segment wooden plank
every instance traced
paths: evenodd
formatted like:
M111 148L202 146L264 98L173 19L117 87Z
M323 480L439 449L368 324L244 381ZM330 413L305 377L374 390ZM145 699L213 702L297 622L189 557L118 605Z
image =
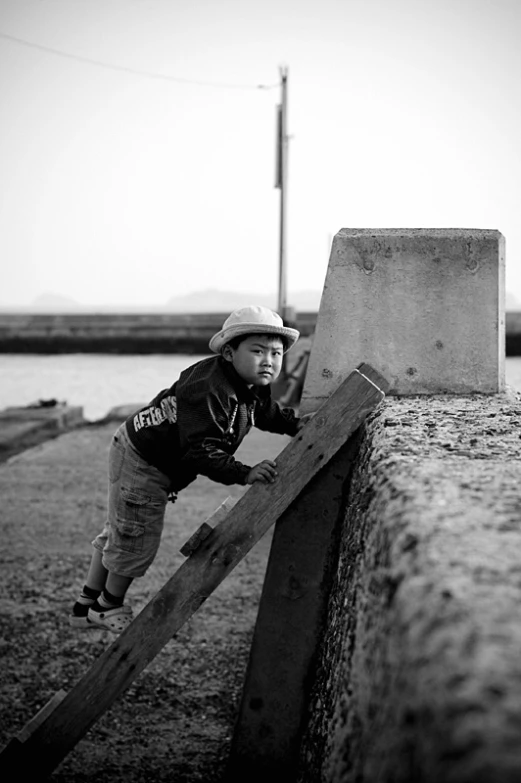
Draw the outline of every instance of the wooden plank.
M207 522L203 522L201 526L197 529L183 546L179 550L181 554L186 557L190 556L198 549L200 545L210 534L213 529Z
M211 515L193 534L188 540L180 549L181 554L187 557L192 555L199 547L202 542L206 539L213 529L210 523L216 524L224 519L232 508L236 501L229 496L223 502Z
M17 761L16 781L30 775L32 781L44 780L93 724L134 680L275 522L321 468L325 465L382 399L386 388L386 380L368 365L363 365L353 371L301 432L296 435L277 458L278 478L273 484L253 484L223 520L218 524L194 554L188 558L122 634L111 644L58 706L23 744L24 752ZM5 769L6 775L14 775L12 770Z
M60 690L54 694L51 698L24 726L16 736L12 738L2 749L0 754L2 762L6 769L11 769L13 764L18 764L19 756L24 752L23 745L36 729L50 714L58 705L66 695L66 691Z
M343 527L346 498L346 487L359 446L360 429L336 453L325 468L314 477L276 523L241 700L225 776L226 783L263 783L271 777L292 783L297 773L300 743L312 685L317 651L324 627L330 590L336 573L339 543Z
M61 690L56 693L49 700L39 711L22 729L17 736L17 739L22 743L26 741L33 734L36 729L64 699L67 691Z
M342 527L346 500L345 489L358 450L360 434L357 430L332 458L326 468L315 476L276 522L241 701L225 777L228 783L257 783L275 776L292 783L297 773L299 748L313 676L313 668L326 614L330 587L336 571L339 538ZM387 390L387 385L373 376L369 367L361 365L358 369L366 378Z

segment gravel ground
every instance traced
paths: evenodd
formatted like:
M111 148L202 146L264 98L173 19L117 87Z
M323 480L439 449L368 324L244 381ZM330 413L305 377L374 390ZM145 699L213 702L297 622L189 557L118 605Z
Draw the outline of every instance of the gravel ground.
M90 541L102 525L106 500L106 468L108 445L116 424L82 427L23 452L0 465L2 555L0 617L0 745L7 743L59 689L67 692L115 638L102 630L72 631L66 617L81 585L90 559ZM271 539L268 533L120 698L57 768L50 779L58 783L78 783L82 781L138 783L168 781L187 783L219 781L223 775L241 691ZM135 612L139 612L183 561L179 549L199 525L227 496L239 497L246 489L239 487L225 487L200 477L168 509L165 531L159 555L146 577L134 583L128 595ZM284 437L254 431L243 443L238 458L251 464L279 453L289 440Z

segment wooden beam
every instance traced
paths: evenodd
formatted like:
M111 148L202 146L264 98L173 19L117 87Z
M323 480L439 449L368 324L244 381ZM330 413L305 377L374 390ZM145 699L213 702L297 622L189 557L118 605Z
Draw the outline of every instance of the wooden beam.
M330 588L335 575L339 541L344 519L346 499L346 487L358 450L360 434L357 430L334 455L325 469L317 473L277 521L271 548L239 711L225 778L227 783L259 783L274 775L289 783L293 783L297 775L300 744L313 677L316 657L325 622ZM366 371L366 375L384 391L388 389L387 383Z
M209 523L211 522L215 525L226 517L236 501L229 496L211 515L192 535L186 543L180 548L180 552L186 557L191 556L199 547L212 531L212 527Z
M18 763L18 759L23 752L23 745L34 732L39 725L50 715L67 694L63 689L54 694L51 698L24 726L18 734L10 740L2 750L2 761L6 769Z
M310 694L314 679L317 651L322 637L331 587L336 574L339 544L345 516L346 489L359 448L360 431L356 431L336 453L325 468L314 477L276 523L241 700L225 776L226 783L263 783L271 777L293 783L297 775L300 745Z
M0 756L0 769L5 766L3 780L19 780L28 777L35 783L46 778L96 721L129 686L174 635L275 522L321 468L325 465L382 399L387 385L385 379L365 363L350 374L328 401L324 403L310 422L291 441L277 458L278 478L273 484L254 484L169 580L128 627L95 662L82 678L21 746L23 750L16 762L5 765Z

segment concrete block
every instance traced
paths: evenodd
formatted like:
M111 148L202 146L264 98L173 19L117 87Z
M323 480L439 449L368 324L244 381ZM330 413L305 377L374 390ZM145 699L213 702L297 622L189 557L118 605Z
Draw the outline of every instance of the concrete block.
M24 407L8 407L0 412L0 425L2 426L7 422L41 422L52 423L49 425L58 430L80 425L84 423L83 411L83 407L79 406L69 406L65 403L59 403L49 406L35 404Z
M0 455L3 460L12 454L42 442L48 438L68 429L85 424L82 406L69 406L64 403L59 403L51 406L44 406L10 407L0 411Z
M301 771L297 783L358 783L516 783L521 780L521 655L520 511L521 507L521 401L507 394L389 398L366 424L351 481L338 563L308 711L309 721L301 750Z
M302 399L302 412L315 410L336 388L353 368L362 362L368 362L391 382L391 395L410 395L441 393L465 394L475 392L493 394L504 390L505 321L504 308L504 238L498 231L466 229L346 229L337 232L333 242Z

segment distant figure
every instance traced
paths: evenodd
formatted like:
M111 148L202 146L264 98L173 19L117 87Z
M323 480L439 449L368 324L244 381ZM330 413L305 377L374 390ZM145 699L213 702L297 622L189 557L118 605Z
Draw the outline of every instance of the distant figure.
M200 474L222 484L272 483L277 477L276 462L266 459L252 467L237 461L233 455L252 426L274 433L296 435L310 415L297 419L293 410L281 408L271 397L270 387L280 374L284 354L299 338L298 330L284 326L279 315L264 307L250 306L234 311L210 341L209 348L217 355L198 362L182 372L176 383L161 392L145 407L127 419L114 434L109 455L109 491L107 523L92 543L94 550L85 584L68 620L74 628L103 628L118 634L132 622L132 609L124 603L125 595L134 578L143 576L156 557L162 533L167 501L171 500Z

